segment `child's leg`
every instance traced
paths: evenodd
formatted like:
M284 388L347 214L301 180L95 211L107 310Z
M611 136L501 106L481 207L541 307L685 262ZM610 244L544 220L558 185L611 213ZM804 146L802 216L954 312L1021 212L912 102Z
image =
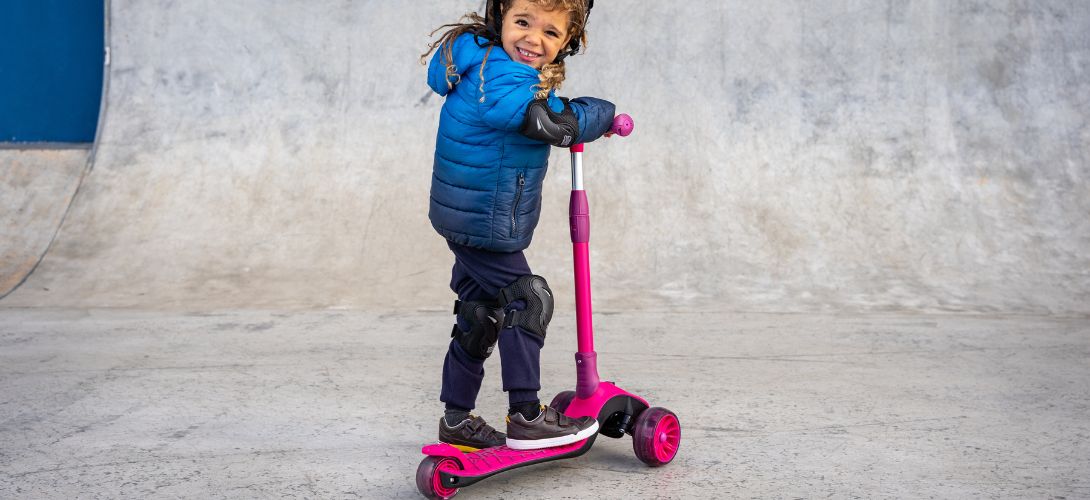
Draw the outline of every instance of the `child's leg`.
M497 431L480 417L470 415L469 410L473 409L484 373L483 366L484 360L476 357L467 352L457 340L451 340L443 369L443 382L441 398L446 404L444 415L440 420L439 429L439 441L454 445L465 451L469 451L503 445L507 435Z
M447 242L457 259L452 274L451 287L458 295L461 300L495 300L501 290L523 276L532 274L523 252L504 253L492 252L462 246ZM504 391L508 392L511 409L529 408L528 412L536 415L539 402L537 393L540 389L540 352L544 340L518 326L501 330L498 341L501 358L501 369ZM518 301L508 305L508 309L519 309L525 305ZM474 387L479 390L480 384L479 380Z
M456 286L471 279L456 259L452 272L452 288L458 293L459 302L455 309L457 320L444 362L440 400L445 403L445 411L439 426L439 440L456 446L466 451L502 445L505 441L506 435L495 430L480 417L470 416L469 411L473 409L484 375L484 363L491 353L502 319L502 313L492 298L479 291Z
M535 449L572 443L586 439L598 431L598 423L593 416L572 419L552 408L542 409L537 395L540 388L540 351L544 343L545 331L552 308L552 298L543 279L532 275L522 252L506 253L488 252L448 243L457 258L450 286L460 298L472 300L494 300L503 292L503 302L508 302L505 308L505 325L510 325L500 330L498 342L500 348L503 389L508 392L510 408L505 439L507 446L518 449ZM478 378L474 389L479 389L480 383Z
M469 356L456 341L452 340L449 345L442 371L442 385L440 399L445 404L449 414L448 423L452 424L458 420L457 416L462 413L467 413L475 407L475 400L479 391L484 375L483 360Z
M484 376L484 363L493 349L502 315L497 306L474 294L459 294L459 301L455 308L457 323L454 327L443 367L442 388L440 398L446 405L446 415L448 423L452 424L466 417L473 408ZM456 261L452 271L452 283L468 279L462 268Z

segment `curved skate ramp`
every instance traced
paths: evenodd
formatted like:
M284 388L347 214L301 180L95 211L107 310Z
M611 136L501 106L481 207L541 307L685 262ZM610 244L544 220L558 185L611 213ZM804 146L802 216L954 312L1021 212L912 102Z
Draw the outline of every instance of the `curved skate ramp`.
M592 253L598 308L795 311L888 310L1090 313L1090 187L1088 105L1090 98L1090 5L1077 1L1018 4L998 0L977 2L743 1L654 2L609 0L594 9L589 53L572 59L564 94L608 97L638 122L635 135L587 147L587 186L593 211ZM432 148L440 101L428 91L417 59L430 31L480 2L404 2L122 1L111 1L109 95L95 163L51 251L27 282L0 305L209 309L342 307L447 309L448 251L425 219ZM570 287L566 215L568 180L566 154L556 150L530 263L560 291Z
M0 149L0 213L5 214L0 220L0 269L0 299L10 293L33 271L53 240L76 192L89 155L89 149Z

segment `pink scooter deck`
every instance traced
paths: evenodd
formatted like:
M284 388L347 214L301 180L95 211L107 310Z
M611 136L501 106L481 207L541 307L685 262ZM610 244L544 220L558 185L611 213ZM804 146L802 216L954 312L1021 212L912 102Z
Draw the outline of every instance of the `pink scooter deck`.
M428 456L450 457L455 459L461 464L461 470L453 471L440 471L444 485L455 488L465 487L498 473L520 467L558 459L569 458L581 455L590 449L597 435L587 439L566 445L534 450L517 450L504 446L484 449L470 453L466 453L446 443L438 443L424 446L421 451Z

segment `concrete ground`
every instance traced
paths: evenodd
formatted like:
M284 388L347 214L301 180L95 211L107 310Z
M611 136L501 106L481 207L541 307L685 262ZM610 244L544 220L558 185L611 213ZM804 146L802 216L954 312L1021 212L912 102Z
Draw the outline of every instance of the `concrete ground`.
M630 440L602 438L586 456L496 476L461 492L465 498L520 498L527 492L546 498L876 497L949 498L1090 498L1090 319L1016 316L713 314L606 311L598 315L597 333L602 375L679 414L684 432L678 459L660 470L647 468L633 456ZM342 311L178 313L116 310L0 309L0 498L417 498L413 480L421 445L435 438L439 372L450 316L437 310L393 315ZM572 316L559 313L543 355L544 398L572 386ZM491 422L502 422L503 399L494 358L477 409Z

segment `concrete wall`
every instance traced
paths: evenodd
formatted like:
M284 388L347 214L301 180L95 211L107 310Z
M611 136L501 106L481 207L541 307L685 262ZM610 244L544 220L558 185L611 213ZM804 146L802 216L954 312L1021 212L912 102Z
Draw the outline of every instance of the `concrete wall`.
M1090 127L1090 4L1080 1L721 1L655 2L611 0L594 9L589 52L572 59L564 94L608 97L638 122L635 135L588 146L586 179L593 213L592 256L598 309L652 308L785 311L893 310L1090 314ZM418 58L430 30L477 6L478 2L314 1L310 2L112 1L112 55L107 113L92 171L53 250L28 282L0 305L19 306L449 308L449 254L425 219L433 139L441 100L428 92ZM556 149L530 264L560 291L571 287L566 221L567 155Z

